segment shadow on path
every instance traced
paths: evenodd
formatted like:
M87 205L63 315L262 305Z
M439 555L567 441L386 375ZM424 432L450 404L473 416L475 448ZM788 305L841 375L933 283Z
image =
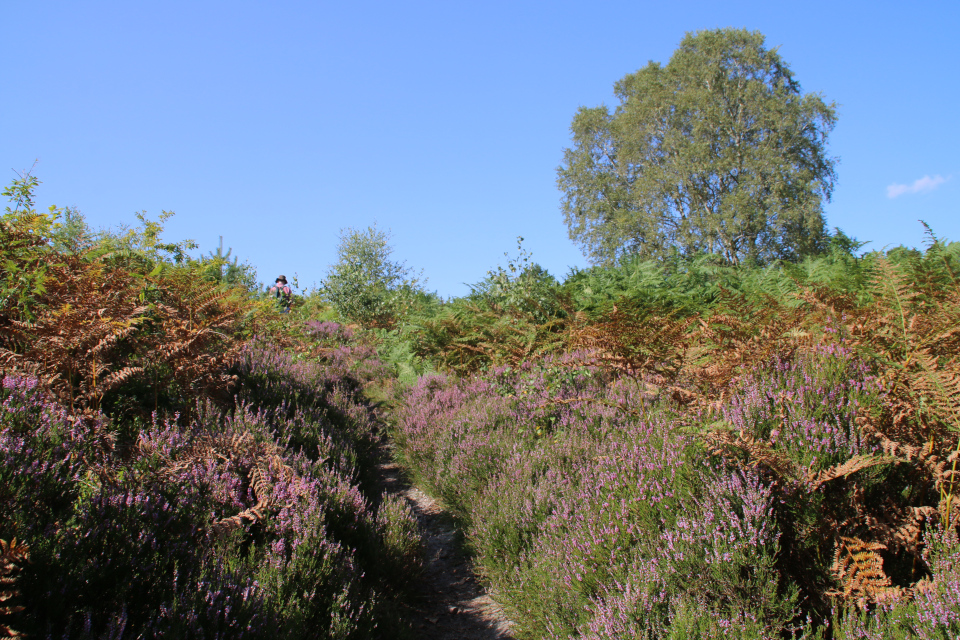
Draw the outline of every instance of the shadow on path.
M389 461L380 465L379 470L384 491L403 496L416 515L425 547L424 572L419 586L412 587L414 596L409 607L413 636L427 640L511 640L510 623L480 583L472 568L468 557L464 555L457 541L457 532L447 513L430 497L405 482L397 465Z

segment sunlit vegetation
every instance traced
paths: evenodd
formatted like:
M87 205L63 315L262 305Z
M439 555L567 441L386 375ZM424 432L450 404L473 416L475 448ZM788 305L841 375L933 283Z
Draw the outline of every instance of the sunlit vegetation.
M377 468L387 448L412 481L452 514L479 574L510 616L517 639L945 639L960 637L960 249L927 228L926 248L863 252L863 243L825 225L822 208L836 178L824 145L835 120L833 105L801 92L785 62L755 32L721 30L689 35L668 66L653 63L617 84L620 108L581 109L559 177L566 222L596 266L556 277L537 264L518 241L519 254L475 283L467 296L445 300L425 289L420 275L393 259L387 231L343 229L337 259L320 288L289 302L267 296L252 267L222 248L197 257L195 243L164 240L164 221L139 213L136 227L94 231L75 209L34 210L35 176L23 174L3 192L10 202L0 221L0 636L66 638L413 638L410 599L425 561L417 521L406 501L381 491Z
M960 629L956 480L960 438L960 244L941 241L929 231L926 251L901 249L856 256L857 243L837 232L831 252L799 262L747 268L706 255L670 261L634 261L570 274L562 285L532 267L510 279L511 298L486 285L419 318L411 351L437 369L399 395L394 436L401 455L414 475L457 514L481 570L516 622L521 638L720 638L733 631L745 638L819 637L952 638Z
M191 259L189 243L164 244L161 223L140 215L141 227L120 232L90 232L77 212L36 212L31 205L36 179L26 176L7 189L12 202L0 224L0 514L0 578L3 582L0 630L7 636L82 638L168 637L183 638L368 638L382 628L398 628L398 595L420 567L420 542L410 508L395 498L382 499L371 471L378 455L377 415L364 396L364 387L386 374L372 347L350 338L350 331L330 323L301 324L280 316L274 302L251 289L253 272L221 252Z
M385 426L406 472L454 515L480 573L511 616L518 638L720 638L734 629L743 638L953 638L960 630L960 575L956 462L960 456L960 246L928 234L927 248L858 254L862 245L836 231L825 253L794 262L739 266L712 255L622 261L553 278L524 251L479 281L465 297L445 301L400 278L332 304L325 288L297 299L287 316L252 283L253 271L219 251L194 259L188 243L164 243L161 219L121 232L90 232L77 211L35 212L30 178L13 183L2 225L0 488L4 633L77 638L164 637L300 637L361 638L402 636L405 596L421 564L421 544L413 514L400 499L380 496L375 470ZM389 264L389 245L379 242L379 265Z

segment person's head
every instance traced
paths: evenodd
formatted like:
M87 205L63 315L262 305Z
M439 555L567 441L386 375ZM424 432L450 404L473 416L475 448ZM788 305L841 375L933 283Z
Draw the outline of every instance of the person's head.
M283 285L287 285L287 281L284 275L281 275L277 277L276 282L278 284L282 283Z

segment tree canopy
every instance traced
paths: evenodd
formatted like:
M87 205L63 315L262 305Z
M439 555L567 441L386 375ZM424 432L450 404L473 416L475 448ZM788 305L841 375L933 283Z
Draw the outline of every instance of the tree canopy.
M338 262L330 266L328 274L322 285L323 294L341 318L369 326L391 326L409 303L411 296L422 291L420 274L415 273L404 264L390 259L393 250L389 243L391 234L373 225L364 230L350 228L342 229L337 250Z
M579 108L571 125L573 147L565 150L563 163L558 169L558 185L563 194L562 208L570 236L594 264L609 264L628 254L656 258L678 252L682 255L716 252L732 263L791 260L823 250L829 240L821 204L830 198L835 178L835 162L826 152L826 140L836 121L835 106L816 94L805 94L777 50L765 48L763 34L740 29L721 29L688 33L665 67L655 61L615 83L615 94L620 103L612 113L606 106Z

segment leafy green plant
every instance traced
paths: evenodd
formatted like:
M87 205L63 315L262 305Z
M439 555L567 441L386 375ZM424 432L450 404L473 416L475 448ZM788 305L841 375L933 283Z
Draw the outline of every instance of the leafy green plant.
M532 254L523 248L523 237L517 237L518 256L511 258L507 252L503 254L508 258L507 267L498 265L496 269L488 271L486 278L480 282L471 286L471 300L482 303L491 308L529 317L536 322L542 323L551 318L565 315L566 310L562 303L557 280L538 264L532 261Z
M223 251L223 236L220 236L220 241L216 251L211 251L197 260L195 268L199 273L200 277L206 281L218 284L222 283L234 286L240 286L251 292L258 290L256 269L247 262L240 263L238 257L232 255L232 248L228 248L226 252Z
M364 230L349 228L341 230L340 240L337 251L338 261L330 267L327 277L321 286L324 295L342 319L366 326L379 327L391 327L409 310L412 298L421 290L421 276L403 264L390 259L393 250L389 243L390 234L373 225Z

